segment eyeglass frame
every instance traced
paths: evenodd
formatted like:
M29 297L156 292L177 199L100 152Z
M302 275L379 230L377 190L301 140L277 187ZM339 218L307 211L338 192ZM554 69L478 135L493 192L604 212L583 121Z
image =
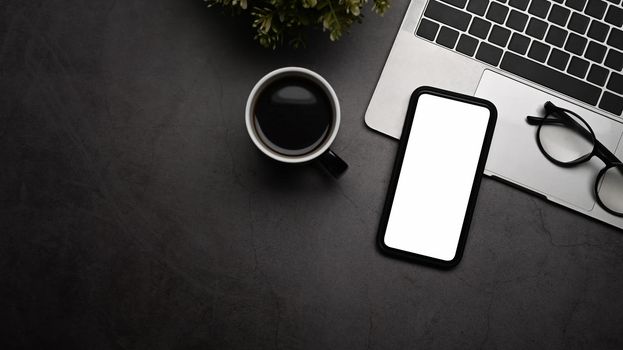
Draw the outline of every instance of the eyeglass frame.
M599 187L600 181L606 172L612 168L620 167L623 172L623 163L604 145L598 141L594 132L587 121L576 113L567 109L556 106L552 102L547 101L544 106L547 115L543 117L526 116L526 122L531 125L538 125L536 136L537 145L541 152L548 160L557 165L566 168L570 168L589 161L593 156L597 156L605 165L598 173L595 179L594 190L595 199L600 206L609 213L619 217L623 217L623 212L617 212L607 207L602 201L599 196ZM558 123L565 123L565 125L570 126L577 131L583 136L589 138L593 145L591 152L579 158L569 162L563 162L556 159L547 152L541 142L540 137L541 129L550 115L562 120ZM584 127L566 114L567 112L577 118L584 123Z

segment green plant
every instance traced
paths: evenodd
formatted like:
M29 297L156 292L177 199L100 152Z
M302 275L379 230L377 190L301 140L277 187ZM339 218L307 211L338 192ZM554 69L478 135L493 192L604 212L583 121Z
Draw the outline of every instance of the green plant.
M237 14L248 11L252 18L252 25L256 30L255 38L262 46L274 49L286 42L295 47L304 45L304 29L320 25L324 31L328 31L330 40L334 41L339 39L346 30L355 22L361 22L363 16L361 12L368 0L204 0L210 6L217 5L232 9ZM373 10L378 14L382 15L389 7L389 0L373 0Z

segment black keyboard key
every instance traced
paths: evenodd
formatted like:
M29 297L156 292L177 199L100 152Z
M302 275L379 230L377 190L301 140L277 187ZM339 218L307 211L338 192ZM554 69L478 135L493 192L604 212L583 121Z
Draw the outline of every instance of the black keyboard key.
M530 43L530 39L527 37L517 33L513 33L510 42L508 46L509 49L519 54L524 55L526 52Z
M430 0L428 4L427 8L425 12L425 16L442 23L455 28L464 32L468 27L471 17L470 15L457 9L441 3L435 0Z
M525 14L515 10L511 10L511 11L506 22L506 25L510 28L520 32L523 32L524 29L528 20L528 16Z
M468 0L440 0L442 1L449 4L453 5L457 7L462 8L464 7L467 1Z
M440 30L436 40L437 43L446 47L453 49L459 35L459 32L453 29L443 26L442 26L441 30Z
M606 10L607 6L608 6L606 2L599 0L589 0L584 12L588 15L595 18L600 19L602 18Z
M554 48L551 53L547 63L549 65L560 70L564 71L566 67L569 60L570 56L569 54L560 50Z
M617 27L619 27L623 26L623 8L614 6L610 6L607 12L604 20L609 23Z
M467 8L468 11L478 15L480 16L484 15L488 5L489 1L490 0L470 0L468 5Z
M489 7L489 10L487 11L486 18L487 18L497 23L502 24L505 22L506 17L509 10L509 8L505 6L495 2L492 2Z
M566 6L576 10L581 12L586 4L586 0L566 0L565 5L566 3Z
M547 0L532 0L528 12L533 15L541 18L545 18L546 17L549 10L550 4Z
M615 50L614 49L610 49L606 57L604 64L608 67L616 71L621 71L623 68L623 53Z
M615 28L612 28L607 43L612 46L620 50L623 50L623 31L619 30Z
M577 57L572 57L572 58L567 69L567 72L579 78L584 78L588 69L590 63L587 61Z
M564 27L565 26L570 15L570 10L561 6L555 4L552 8L548 17L548 21L549 21Z
M623 98L615 95L607 91L605 91L600 102L599 107L603 109L616 115L620 115L623 110Z
M617 93L623 95L623 75L619 74L613 72L611 75L609 80L607 86L608 89Z
M510 0L509 3L509 5L520 10L524 11L526 10L528 6L529 0Z
M589 28L587 35L591 38L598 41L603 42L605 41L607 35L609 30L608 26L603 23L593 20Z
M531 18L529 22L528 26L526 30L526 34L540 40L541 39L543 38L547 29L548 25L547 23L543 21L536 18Z
M517 55L511 52L506 52L499 67L504 70L562 93L591 105L596 105L602 90L597 87L577 79L569 75Z
M597 85L602 86L604 85L608 76L608 70L602 67L592 64L587 77L587 80Z
M426 19L427 18L422 18L422 19L416 33L419 36L429 40L432 41L435 39L439 26L438 24Z
M493 66L497 66L499 62L502 55L502 50L485 42L481 42L480 46L476 55L476 58L480 60Z
M545 41L550 44L554 45L558 47L563 47L563 45L567 37L568 32L560 28L553 25L550 25L548 32L545 38Z
M497 25L494 25L489 36L489 37L488 41L499 46L504 47L505 47L507 43L511 33L511 31L507 29Z
M478 40L475 38L465 34L462 34L460 38L456 47L456 50L464 54L469 56L473 56L475 52L478 45Z
M567 28L578 33L583 34L584 34L587 28L590 21L591 20L587 17L578 13L574 13L571 17L567 26Z
M469 30L469 33L482 39L485 39L488 35L491 25L491 23L477 17L474 17Z
M607 47L592 41L591 41L588 46L584 55L587 58L595 62L600 63L602 62L607 50Z
M536 41L532 41L532 43L530 49L528 53L528 57L529 57L536 60L540 62L545 62L549 53L550 47L540 42Z
M587 43L587 39L578 35L574 33L571 33L567 41L565 46L565 50L566 50L577 55L581 56L583 53Z

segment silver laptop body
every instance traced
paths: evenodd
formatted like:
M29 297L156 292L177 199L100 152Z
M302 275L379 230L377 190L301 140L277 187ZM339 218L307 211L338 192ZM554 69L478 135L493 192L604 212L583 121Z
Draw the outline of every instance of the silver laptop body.
M493 102L498 110L498 120L486 168L485 174L521 187L549 200L622 229L623 218L610 214L597 205L593 192L595 177L604 164L596 158L575 168L561 168L548 161L539 150L535 141L536 127L524 122L527 115L543 116L543 104L548 101L578 113L588 122L601 142L619 158L623 160L623 121L620 104L623 99L620 82L622 60L619 54L623 49L623 37L618 17L623 11L620 0L600 1L572 0L547 1L543 0L519 0L499 1L477 0L412 0L409 6L367 110L365 120L369 128L399 139L410 96L415 88L426 85L484 98ZM562 65L566 53L568 61ZM560 33L566 34L562 42Z

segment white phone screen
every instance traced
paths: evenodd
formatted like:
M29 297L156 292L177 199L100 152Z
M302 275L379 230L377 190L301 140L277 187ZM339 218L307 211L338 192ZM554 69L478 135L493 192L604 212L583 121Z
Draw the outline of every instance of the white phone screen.
M383 242L389 247L450 262L455 257L486 132L491 112L485 107L425 93L419 96L388 221Z

